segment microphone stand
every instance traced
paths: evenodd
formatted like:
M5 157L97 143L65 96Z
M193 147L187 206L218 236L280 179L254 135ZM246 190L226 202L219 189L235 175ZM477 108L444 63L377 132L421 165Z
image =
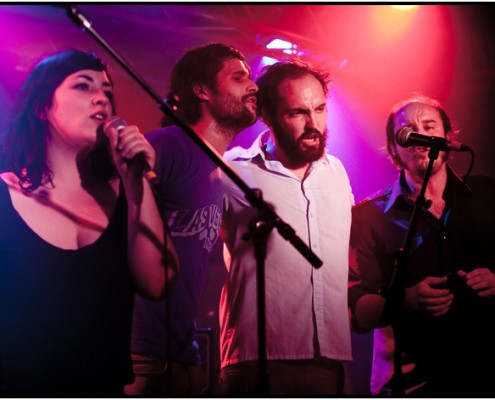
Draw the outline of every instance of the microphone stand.
M266 257L266 244L270 232L275 227L283 238L290 242L295 249L299 252L310 262L313 267L318 268L322 266L322 262L314 253L296 234L294 229L280 218L275 212L262 198L261 189L252 189L223 161L216 151L206 142L186 123L181 120L174 112L174 106L170 107L166 100L158 96L111 47L94 29L86 17L74 5L65 5L66 11L69 18L93 36L96 40L132 77L155 101L159 106L160 110L174 121L227 176L242 190L248 202L258 210L258 215L250 224L250 231L255 247L255 254L257 262L257 283L258 325L258 345L259 359L258 390L260 395L268 395L268 377L266 369L266 334L264 278L264 261Z
M386 299L384 307L383 316L384 320L390 320L394 331L394 375L391 383L392 387L392 396L397 397L405 396L402 368L402 351L401 312L405 297L405 280L408 257L412 245L412 241L421 213L427 202L425 198L425 193L431 174L434 161L438 158L441 145L437 142L433 142L428 154L429 161L420 192L417 196L407 233L402 247L396 252L394 269L390 283L386 291Z

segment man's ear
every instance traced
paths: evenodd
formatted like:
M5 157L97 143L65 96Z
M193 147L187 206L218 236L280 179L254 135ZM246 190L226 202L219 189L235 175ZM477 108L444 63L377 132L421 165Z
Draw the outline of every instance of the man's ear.
M193 87L193 91L194 93L199 99L204 100L206 101L210 99L210 94L209 90L206 85L202 84L195 84Z

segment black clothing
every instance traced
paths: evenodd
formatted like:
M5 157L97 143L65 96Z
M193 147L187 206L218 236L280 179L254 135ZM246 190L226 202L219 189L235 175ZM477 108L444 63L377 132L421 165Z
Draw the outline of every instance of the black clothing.
M468 272L480 267L487 267L495 272L495 249L491 247L495 244L495 182L488 178L478 176L469 178L467 187L449 168L447 185L444 192L445 208L442 216L439 220L426 210L422 211L413 240L412 249L405 265L405 287L411 287L428 276L449 276L448 286L454 295L453 305L446 315L434 318L410 310L402 309L399 319L393 320L400 328L406 361L416 364L410 381L404 376L411 387L425 379L429 382L427 395L458 396L495 395L495 383L491 364L495 358L495 303L494 299L480 298L455 272L461 270ZM402 173L399 183L356 205L353 211L353 220L351 236L351 248L355 250L356 259L351 268L349 283L349 304L352 311L358 299L366 293L377 293L390 282L395 260L395 252L402 247L413 210L413 204L404 195L408 190ZM360 330L353 317L354 329Z
M5 182L0 179L0 382L4 387L1 396L104 396L122 393L123 384L133 381L130 356L130 334L133 292L127 261L127 230L126 201L122 190L113 215L108 226L95 243L76 250L66 250L53 246L42 239L27 225L14 208Z

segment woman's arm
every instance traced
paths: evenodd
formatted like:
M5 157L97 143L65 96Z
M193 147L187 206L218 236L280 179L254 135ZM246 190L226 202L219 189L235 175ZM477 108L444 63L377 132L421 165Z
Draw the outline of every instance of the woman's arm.
M149 184L143 176L141 166L132 160L136 154L143 153L148 164L153 168L155 160L155 152L136 126L128 126L118 131L113 127L108 128L106 132L117 168L122 179L128 203L128 256L130 269L138 293L143 296L154 299L159 299L164 295L167 283L177 274L179 266L178 257L168 234L164 229L164 225L155 200L153 193Z

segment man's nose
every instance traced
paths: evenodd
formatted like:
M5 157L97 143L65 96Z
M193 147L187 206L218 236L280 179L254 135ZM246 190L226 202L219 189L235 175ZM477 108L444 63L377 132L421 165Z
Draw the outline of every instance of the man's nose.
M258 87L258 86L254 81L250 80L250 84L248 85L247 90L250 93L257 93L259 88Z
M316 116L315 113L311 112L309 112L306 117L306 127L316 129L318 129Z

